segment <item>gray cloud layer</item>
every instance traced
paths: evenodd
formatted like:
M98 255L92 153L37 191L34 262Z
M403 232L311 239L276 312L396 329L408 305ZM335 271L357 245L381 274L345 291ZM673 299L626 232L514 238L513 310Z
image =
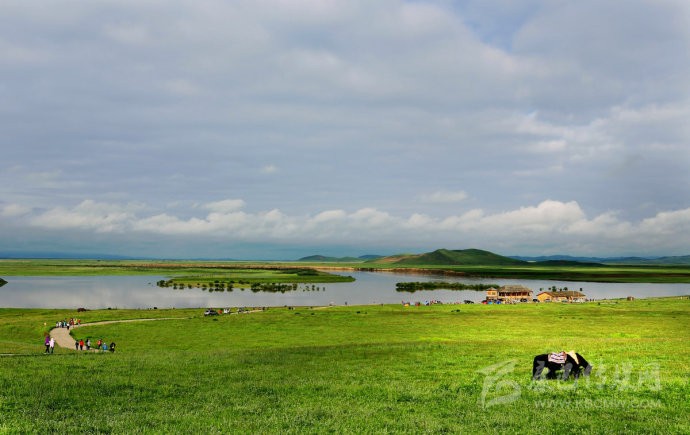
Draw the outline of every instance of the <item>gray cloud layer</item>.
M286 246L400 249L483 247L510 253L582 253L685 254L689 245L690 168L690 80L690 7L686 1L566 2L266 1L242 2L54 2L39 8L29 2L4 2L0 16L0 137L4 164L0 179L0 243L13 249L90 249L153 256L158 245L185 257L185 246L208 255L256 255L248 246L280 250ZM203 250L192 241L204 237Z

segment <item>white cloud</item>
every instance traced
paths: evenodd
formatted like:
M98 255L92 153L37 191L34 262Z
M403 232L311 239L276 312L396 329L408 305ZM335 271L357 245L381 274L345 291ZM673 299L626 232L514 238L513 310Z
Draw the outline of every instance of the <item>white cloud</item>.
M32 208L17 204L5 204L0 209L0 217L12 218L21 216L26 215L31 211Z
M85 200L73 208L69 209L62 207L53 208L37 215L30 219L30 223L34 226L49 229L68 229L91 230L98 232L122 232L130 227L135 218L134 212L141 207L134 205L122 206L96 202L92 200Z
M353 245L368 244L373 241L390 245L412 245L421 239L438 246L454 245L487 248L498 246L518 253L522 245L537 246L545 252L579 253L568 250L587 250L604 245L626 252L668 252L679 253L690 244L690 208L686 209L662 212L638 222L622 221L615 212L608 212L589 218L577 202L544 201L536 205L490 214L476 208L462 214L438 218L417 212L408 217L398 216L373 208L363 208L349 213L341 209L324 211L311 216L292 216L275 209L249 214L238 209L245 204L233 200L219 201L211 206L214 210L205 216L186 219L163 213L150 216L140 216L147 208L140 205L99 203L87 200L70 209L61 207L41 212L15 205L5 208L1 216L8 219L20 212L29 215L29 223L36 228L58 231L66 229L87 232L120 234L131 232L138 234L139 238L158 236L170 237L193 236L213 237L219 244L237 241L256 243L286 242L295 244L319 242Z
M576 202L565 203L557 201L547 200L536 206L522 207L518 209L491 215L486 215L476 210L460 217L455 220L456 228L462 231L472 231L492 237L499 235L512 238L521 238L528 234L531 234L546 238L551 234L559 233L575 222L586 220L584 213ZM446 224L451 223L446 220Z
M682 210L670 211L661 212L654 216L643 220L640 225L640 230L644 233L641 239L646 241L648 235L650 237L657 236L663 236L671 238L675 237L679 237L678 243L688 242L690 231L690 208Z
M432 226L437 222L431 217L423 214L415 213L402 225L405 227L413 230L418 229L425 229Z
M380 229L391 223L395 219L387 213L380 211L374 208L365 208L356 211L348 217L357 227L363 229Z
M339 222L345 219L347 215L344 210L327 210L329 211L320 212L309 221L313 224L319 224L329 222Z

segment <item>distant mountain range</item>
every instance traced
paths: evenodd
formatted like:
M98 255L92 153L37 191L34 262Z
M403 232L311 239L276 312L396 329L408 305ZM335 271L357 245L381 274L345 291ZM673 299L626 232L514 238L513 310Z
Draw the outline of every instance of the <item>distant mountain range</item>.
M648 257L583 257L563 255L553 255L549 256L538 256L534 257L524 256L509 256L511 258L529 262L543 262L564 261L582 263L617 264L634 265L690 265L690 255L678 256Z
M301 258L297 261L312 262L340 262L344 263L363 262L375 264L418 265L513 265L528 264L527 262L517 259L501 256L490 252L477 249L455 250L440 249L432 252L421 254L399 254L390 256L372 255L365 255L358 257L334 257L319 255L314 255Z
M690 265L690 255L682 256L650 257L579 257L564 255L542 256L537 257L517 256L503 256L488 251L477 249L452 250L444 249L439 249L431 252L420 254L401 254L382 257L376 256L366 262L371 263L381 263L401 265L434 265L438 266L465 265L485 265L502 266L536 264L541 264L550 266L587 265L612 265L617 264L624 265Z

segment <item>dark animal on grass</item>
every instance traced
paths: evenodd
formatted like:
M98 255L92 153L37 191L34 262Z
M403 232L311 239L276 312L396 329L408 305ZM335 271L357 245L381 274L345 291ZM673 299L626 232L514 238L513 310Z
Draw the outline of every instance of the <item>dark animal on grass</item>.
M546 374L546 379L557 379L557 372L562 370L561 380L567 380L572 374L576 380L582 375L589 376L593 367L582 355L571 351L567 353L563 352L559 354L544 354L535 356L533 362L532 380L537 380L542 379L542 373L545 368L549 368Z

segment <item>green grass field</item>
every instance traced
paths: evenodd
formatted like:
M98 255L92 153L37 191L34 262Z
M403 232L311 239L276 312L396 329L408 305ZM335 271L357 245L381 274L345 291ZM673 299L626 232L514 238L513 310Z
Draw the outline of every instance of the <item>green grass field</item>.
M17 355L0 357L0 432L226 432L261 433L388 432L543 433L580 431L602 433L690 433L690 410L687 362L690 357L690 299L674 298L579 304L536 304L509 306L443 305L415 307L383 306L277 309L248 314L204 318L200 310L107 310L78 313L84 322L119 319L173 317L179 319L82 327L72 332L76 338L115 340L118 350L113 354L94 354L60 349L53 355L43 355L42 334L55 321L78 314L68 310L0 309L0 353ZM588 381L530 381L532 357L538 353L575 349L596 366Z

